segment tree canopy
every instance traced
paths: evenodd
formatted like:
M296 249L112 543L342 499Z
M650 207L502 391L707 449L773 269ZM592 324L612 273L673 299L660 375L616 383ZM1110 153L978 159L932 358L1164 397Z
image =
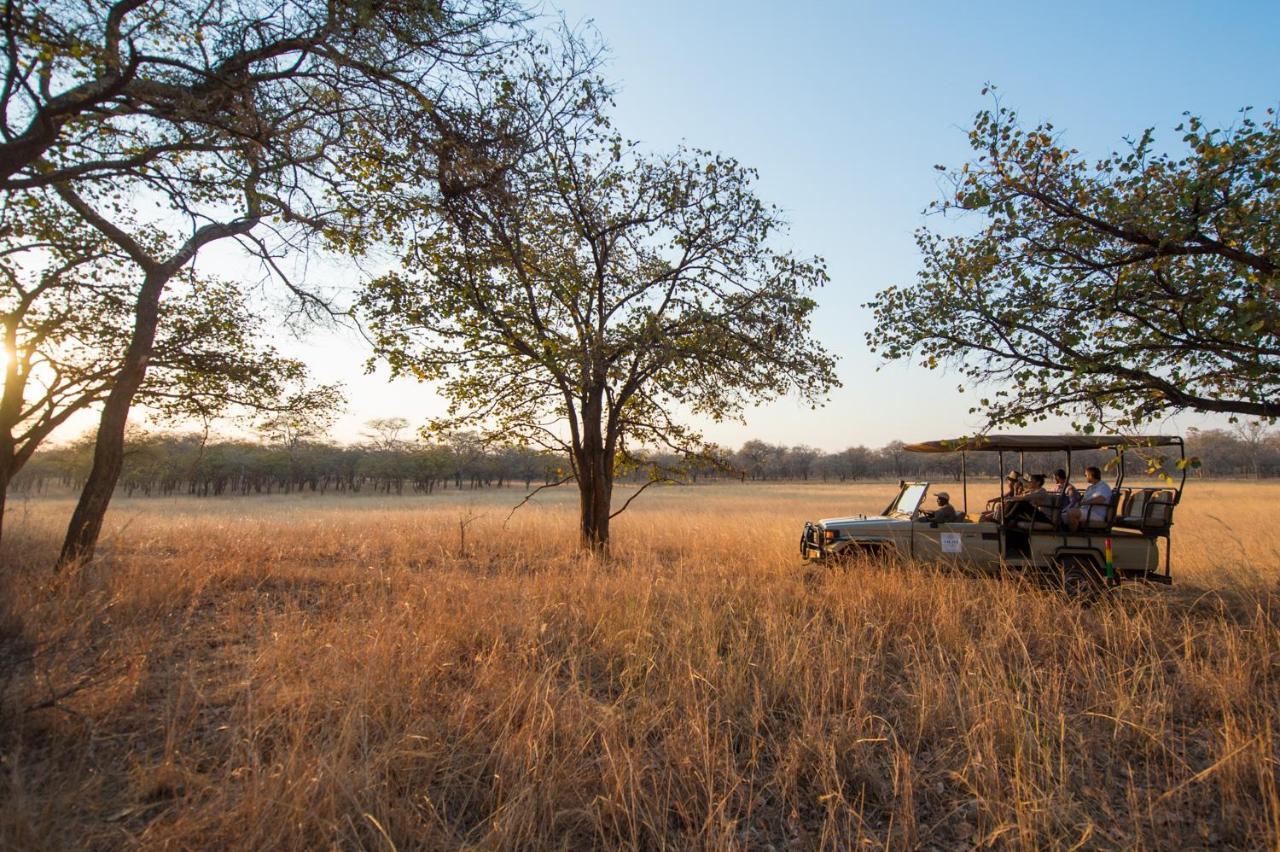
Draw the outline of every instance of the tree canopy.
M813 290L827 281L823 261L776 250L772 241L785 225L779 213L754 195L754 172L732 159L689 148L658 156L643 154L608 127L601 90L584 80L575 116L533 101L542 116L539 144L502 173L499 180L449 204L439 227L422 227L407 245L402 269L372 281L361 301L379 354L395 373L438 383L451 404L440 429L477 427L503 439L554 448L568 457L581 494L583 540L601 547L607 540L613 478L641 446L673 450L688 457L705 450L699 435L680 420L685 411L718 419L737 416L747 404L793 391L814 404L836 383L832 358L809 332Z
M1024 129L1013 111L999 104L978 114L968 138L976 157L948 174L949 193L932 208L944 214L966 214L980 221L959 220L963 233L946 235L926 227L916 234L924 262L915 284L884 289L871 303L876 323L867 336L871 348L889 359L915 358L927 368L955 367L963 377L990 388L973 407L991 423L1023 423L1066 413L1083 421L1133 425L1182 409L1262 418L1280 417L1280 126L1272 109L1261 118L1246 108L1232 127L1213 130L1190 114L1179 125L1181 153L1163 151L1150 128L1119 150L1094 162L1065 144L1050 123Z

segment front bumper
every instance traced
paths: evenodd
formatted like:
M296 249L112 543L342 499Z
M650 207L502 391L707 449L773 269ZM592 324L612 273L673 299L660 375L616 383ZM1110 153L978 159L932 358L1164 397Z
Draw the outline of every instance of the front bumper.
M822 528L811 522L806 521L800 542L800 552L803 559L821 559L826 557L827 551Z

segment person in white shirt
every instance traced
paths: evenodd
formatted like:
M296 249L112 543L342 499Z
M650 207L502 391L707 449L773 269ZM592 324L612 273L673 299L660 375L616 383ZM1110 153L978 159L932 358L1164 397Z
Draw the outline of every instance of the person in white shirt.
M1102 480L1101 470L1095 466L1086 467L1085 474L1088 485L1078 506L1067 510L1067 521L1072 532L1078 531L1084 522L1098 522L1105 521L1112 496L1112 491L1109 485Z

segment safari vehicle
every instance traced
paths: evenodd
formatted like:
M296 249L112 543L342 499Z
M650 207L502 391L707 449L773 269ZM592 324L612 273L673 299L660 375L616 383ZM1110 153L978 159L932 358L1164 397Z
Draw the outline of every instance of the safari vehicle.
M904 447L915 453L961 453L963 512L953 523L930 523L922 510L931 482L901 482L898 493L880 515L832 518L806 523L799 546L805 559L836 560L854 554L870 553L983 570L1010 569L1058 584L1069 596L1087 600L1122 581L1137 580L1171 584L1171 526L1186 480L1185 446L1179 436L1037 436L1015 435L966 438L925 442ZM1115 476L1110 503L1073 533L1064 519L1058 495L1041 512L1013 510L1018 498L1006 492L988 502L986 512L976 517L969 515L967 461L969 452L997 453L1002 472L1005 453L1064 452L1064 469L1071 475L1072 452L1112 450L1117 458L1107 467ZM1180 455L1181 482L1153 487L1124 487L1126 451L1173 446Z

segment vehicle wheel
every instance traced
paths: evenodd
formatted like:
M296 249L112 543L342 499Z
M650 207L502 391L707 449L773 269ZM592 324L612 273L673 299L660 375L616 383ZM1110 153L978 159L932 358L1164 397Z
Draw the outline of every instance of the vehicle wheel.
M1095 602L1106 589L1105 582L1095 565L1090 561L1082 559L1071 559L1062 563L1060 576L1061 588L1067 598L1080 605L1086 607Z

